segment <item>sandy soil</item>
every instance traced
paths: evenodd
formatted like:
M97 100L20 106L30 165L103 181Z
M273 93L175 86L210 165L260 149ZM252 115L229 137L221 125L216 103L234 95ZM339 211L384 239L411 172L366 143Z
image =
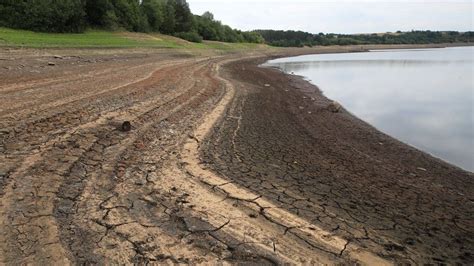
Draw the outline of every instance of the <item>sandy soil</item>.
M329 102L315 87L299 78L256 66L270 57L308 53L363 50L368 47L289 49L217 56L205 56L171 50L0 50L0 153L0 264L102 264L106 263L275 264L329 264L458 263L469 264L473 262L473 225L474 176L390 138L344 111L333 113L327 110ZM126 120L132 123L131 132L122 132L119 125Z

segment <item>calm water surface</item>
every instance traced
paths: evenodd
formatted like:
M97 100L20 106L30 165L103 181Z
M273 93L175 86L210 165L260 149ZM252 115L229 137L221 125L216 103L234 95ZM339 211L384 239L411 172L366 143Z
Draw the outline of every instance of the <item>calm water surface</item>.
M339 102L352 113L386 133L433 155L467 170L474 171L474 47L455 48L400 50L382 50L363 53L312 55L285 58L269 61L267 65L278 67L286 72L304 76L319 87L326 96Z

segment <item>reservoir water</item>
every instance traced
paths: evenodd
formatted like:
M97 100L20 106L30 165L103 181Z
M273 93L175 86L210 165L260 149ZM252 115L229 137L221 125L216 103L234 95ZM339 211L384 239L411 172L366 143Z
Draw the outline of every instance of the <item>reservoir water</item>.
M319 87L328 98L338 101L350 112L384 132L404 142L469 171L474 171L474 47L458 47L454 48L398 50L381 50L359 53L331 54L310 55L272 60L265 65L279 68L285 72L303 76Z

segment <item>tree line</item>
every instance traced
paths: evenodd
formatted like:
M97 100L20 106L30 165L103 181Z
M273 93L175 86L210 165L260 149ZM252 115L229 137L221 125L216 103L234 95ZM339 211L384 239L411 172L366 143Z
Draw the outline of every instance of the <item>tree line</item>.
M80 33L90 27L114 30L124 29L129 31L142 32L156 32L176 36L194 42L205 40L232 42L266 43L273 46L290 47L297 47L323 45L395 44L416 44L441 43L470 42L474 36L474 32L454 32L418 31L377 34L316 34L300 31L260 30L246 32L234 29L214 19L213 13L207 12L201 15L193 15L186 0L0 0L0 26L46 32L65 32Z
M372 34L326 34L322 33L316 34L300 31L262 30L256 30L265 40L267 44L274 46L287 47L317 46L320 45L324 46L333 45L351 45L374 44L418 44L441 43L464 43L471 42L474 37L474 32L466 32L446 31L442 32L436 31L417 31L403 32L399 31L394 33Z
M245 32L233 29L216 20L210 12L206 12L201 16L192 14L186 0L1 0L0 7L0 26L44 32L73 33L80 33L91 27L113 30L123 29L136 32L157 32L172 35L195 42L201 42L203 39L228 42L240 42L263 43L263 39L257 32Z

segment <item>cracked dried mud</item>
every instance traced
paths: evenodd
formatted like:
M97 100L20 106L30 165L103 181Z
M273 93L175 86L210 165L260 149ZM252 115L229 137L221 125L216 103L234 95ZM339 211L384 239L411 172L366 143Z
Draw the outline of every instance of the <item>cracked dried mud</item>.
M207 56L193 55L175 51L147 50L129 51L0 49L0 93L2 101L0 108L0 264L239 264L361 264L374 265L439 263L456 264L474 264L474 176L389 137L343 110L335 114L326 108L331 102L314 86L300 78L258 66L270 57L306 53L340 51L334 50L288 50ZM123 121L131 121L132 129L126 133L121 129Z

